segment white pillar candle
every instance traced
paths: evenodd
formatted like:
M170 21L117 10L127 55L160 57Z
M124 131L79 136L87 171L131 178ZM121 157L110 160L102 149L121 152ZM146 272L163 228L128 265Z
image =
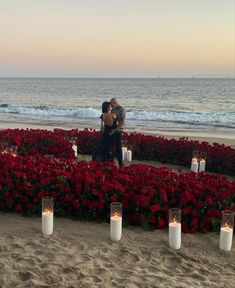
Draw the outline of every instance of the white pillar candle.
M44 236L48 236L52 234L53 232L53 215L54 213L50 211L45 211L47 212L42 212L42 232Z
M196 173L198 173L198 167L199 167L198 163L197 158L193 158L191 164L191 171L192 171Z
M110 218L110 236L112 241L119 241L121 239L122 231L122 217L115 215Z
M171 248L176 250L181 248L181 225L180 223L172 222L170 223L169 224L169 244Z
M127 150L126 155L126 157L127 161L131 162L132 160L132 151L131 150Z
M74 144L72 147L72 148L74 151L75 157L77 157L77 145Z
M127 149L127 147L122 147L122 157L124 162L126 160L126 156L128 155L126 155Z
M220 234L220 244L219 246L221 250L230 251L232 246L233 233L233 229L229 227L228 227L224 226L226 227L221 227Z
M206 162L203 158L201 161L200 159L199 172L201 172L205 171Z

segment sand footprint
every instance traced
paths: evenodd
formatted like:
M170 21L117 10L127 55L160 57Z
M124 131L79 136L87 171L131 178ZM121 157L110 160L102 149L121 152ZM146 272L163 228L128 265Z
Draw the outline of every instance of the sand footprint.
M26 281L30 280L32 277L31 273L27 271L28 272L19 272L19 276L20 280L25 282Z
M93 271L95 275L101 275L106 273L108 271L106 269L102 268L95 268L97 269L93 269L95 270Z
M96 276L85 276L84 279L85 281L83 282L86 282L90 284L94 283L95 284L102 283L102 279L100 277Z
M177 268L180 264L181 266L181 259L174 257L165 257L164 256L163 261L165 268L168 268L172 269L172 267L173 267Z
M21 258L19 254L15 253L14 253L10 255L11 257L12 258L16 260L20 258Z
M147 268L147 272L156 274L161 271L161 267L157 266L152 266L154 265L146 267ZM145 268L144 270L145 275L146 273Z
M8 247L6 246L0 246L0 253L3 252L4 252L8 251Z
M86 254L82 254L78 256L78 261L81 262L87 262L93 260L93 257L90 256Z
M5 264L1 262L0 263L0 270L2 270L5 266Z
M193 273L188 275L188 277L191 277L201 282L207 281L207 277L200 274L196 272Z
M137 263L141 260L140 257L134 254L129 253L125 256L127 257L124 257L124 261L122 261L128 265L132 265L133 263Z
M134 274L136 273L132 270L128 270L124 269L126 270L122 269L124 270L119 270L115 273L119 276L117 277L121 277L128 278Z

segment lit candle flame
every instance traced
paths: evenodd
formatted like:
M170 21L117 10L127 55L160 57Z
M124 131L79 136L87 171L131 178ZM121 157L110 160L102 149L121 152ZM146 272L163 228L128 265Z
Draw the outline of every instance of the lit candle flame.
M223 227L224 228L227 230L230 230L231 229L230 224L229 226L226 222Z
M47 214L51 214L52 212L50 209L46 208L45 209L43 212Z
M120 216L121 215L117 212L115 212L113 216L115 218L119 218Z

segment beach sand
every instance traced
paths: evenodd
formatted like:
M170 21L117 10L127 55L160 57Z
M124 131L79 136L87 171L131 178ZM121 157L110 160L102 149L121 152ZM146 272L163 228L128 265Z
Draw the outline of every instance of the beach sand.
M89 222L83 222L60 218L55 218L54 234L48 239L43 237L41 233L41 218L26 218L16 215L0 214L0 287L6 288L11 287L83 287L87 288L100 287L138 288L165 287L213 287L230 288L235 287L235 242L230 252L223 252L219 250L219 234L211 233L204 235L182 234L182 248L178 251L173 250L168 247L168 236L167 231L157 230L150 232L144 231L140 228L134 227L123 228L123 235L120 242L111 242L109 235L109 223L100 224Z
M226 253L219 250L219 234L209 233L205 235L197 234L193 235L187 234L182 234L182 247L178 252L169 248L167 231L157 230L150 232L144 231L140 228L130 226L123 229L123 236L121 241L117 243L111 242L109 235L109 225L105 223L100 224L89 222L83 222L60 218L56 218L54 233L49 239L43 237L41 233L41 218L26 218L10 214L0 214L0 287L4 288L47 287L61 287L107 288L111 287L128 288L176 287L180 288L209 287L231 288L235 286L235 246L234 239L232 251ZM235 147L235 141L232 135L214 135L184 131L162 131L156 134L171 138L175 138L187 136L191 139L221 143ZM131 163L144 163L159 167L165 166L176 170L189 171L189 169L180 166L164 164L153 161L135 161ZM78 159L90 160L92 156L79 154ZM54 127L39 126L34 128L49 129Z

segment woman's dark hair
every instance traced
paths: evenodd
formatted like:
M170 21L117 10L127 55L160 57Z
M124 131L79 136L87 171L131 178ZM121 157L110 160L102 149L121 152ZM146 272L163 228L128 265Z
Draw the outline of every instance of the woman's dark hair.
M111 104L109 103L111 102L106 102L108 101L104 102L103 101L102 108L102 113L107 113L109 110Z

